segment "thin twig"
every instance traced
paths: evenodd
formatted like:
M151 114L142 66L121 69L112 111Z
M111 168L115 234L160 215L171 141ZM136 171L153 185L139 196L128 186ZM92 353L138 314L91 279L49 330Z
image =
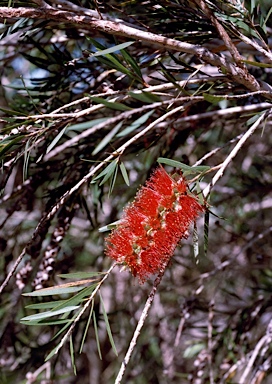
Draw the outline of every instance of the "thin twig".
M212 340L213 328L214 306L214 299L212 299L209 306L208 326L208 353L209 373L209 379L210 384L214 384L214 376L212 366L213 358L213 344Z
M271 343L272 339L272 320L271 320L268 325L266 330L266 334L258 341L244 371L240 379L238 384L244 384L248 383L247 378L259 353L260 353L261 348L265 345Z
M242 68L247 76L250 76L245 66L242 62L242 58L238 50L232 40L227 33L222 23L219 22L212 11L209 7L206 1L200 0L194 0L194 1L202 10L207 17L207 18L211 20L212 24L214 25L225 44L233 59L236 64Z
M242 137L227 157L222 164L221 168L220 168L214 176L212 180L209 184L203 191L203 195L206 199L207 198L216 182L223 176L224 172L232 160L237 154L243 145L247 140L255 131L260 125L267 116L269 112L267 111L261 115L257 120L248 130Z
M155 103L142 106L143 107L132 109L134 110L127 111L110 118L90 128L85 130L81 133L66 141L62 144L54 149L44 156L43 161L47 161L54 157L58 154L63 152L65 149L69 148L77 143L81 140L88 137L97 131L106 127L110 125L118 123L120 121L124 121L134 115L138 113L143 112L147 110L155 109L166 104L180 102L192 99L189 97L184 97L186 98L174 99ZM199 101L203 98L199 95Z
M206 160L215 154L219 151L233 143L239 140L243 135L244 134L241 134L230 140L225 144L219 147L218 147L207 153L195 163L194 163L193 167L201 165L205 160Z
M265 103L261 103L253 105L249 105L233 107L215 111L201 113L183 117L177 120L175 124L179 124L182 128L182 123L187 122L200 120L204 119L213 118L218 119L218 117L222 116L226 116L234 114L238 114L251 112L262 109L267 109L272 107L272 104L264 102Z
M237 33L240 39L245 43L251 46L265 56L272 62L272 52L265 49L261 46L258 43L255 39L251 39L246 36L243 34L237 29L236 28L235 33ZM267 47L268 49L270 48L268 47Z
M129 362L136 344L142 328L147 317L151 306L154 299L157 288L161 281L165 271L166 265L160 270L160 271L156 279L155 280L151 291L146 302L140 318L137 325L132 338L128 349L117 376L115 382L115 384L120 384L121 382L127 366Z
M117 264L116 261L109 269L105 274L105 275L100 282L99 282L89 298L88 299L81 310L73 321L70 327L58 345L55 351L55 354L59 353L58 352L64 344L67 339L72 333L77 323L80 319L91 303L99 289L101 288L101 286L108 277L111 272L113 269Z

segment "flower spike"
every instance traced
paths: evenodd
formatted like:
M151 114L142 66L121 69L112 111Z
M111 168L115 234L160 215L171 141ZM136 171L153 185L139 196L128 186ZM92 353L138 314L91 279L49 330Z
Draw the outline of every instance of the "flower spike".
M197 198L187 194L187 185L185 180L181 174L172 178L161 165L154 172L146 183L138 192L133 203L129 204L124 211L121 222L111 233L106 239L106 248L105 253L114 260L128 266L132 274L138 277L141 282L144 282L150 275L158 272L163 266L167 264L174 252L177 245L182 238L186 238L190 226L204 209L197 200Z

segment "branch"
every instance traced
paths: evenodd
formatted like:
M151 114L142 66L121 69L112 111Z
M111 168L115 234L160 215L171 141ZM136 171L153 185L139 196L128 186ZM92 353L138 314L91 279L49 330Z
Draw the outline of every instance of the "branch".
M126 367L130 360L132 354L135 347L142 328L147 317L151 306L155 296L157 289L157 288L161 281L165 271L166 265L160 270L160 271L156 279L155 280L151 291L146 302L140 318L137 325L132 338L128 349L117 376L115 382L115 384L120 384L123 376L125 372Z
M242 137L227 157L222 164L222 165L215 175L210 183L203 191L203 195L206 199L210 193L213 187L216 183L223 175L225 170L234 157L235 157L243 145L246 141L255 131L260 125L263 121L268 115L270 111L267 111L261 115L257 120L248 130ZM272 109L269 110L272 111Z
M67 22L79 25L88 30L99 30L115 36L121 36L154 44L162 48L195 55L200 59L209 64L220 68L223 73L227 73L233 80L251 90L252 91L257 91L261 89L260 85L255 78L242 68L240 68L229 62L227 59L209 51L208 49L201 46L179 41L152 33L143 31L123 24L123 23L106 20L98 20L86 15L79 15L73 12L63 11L52 7L40 8L25 8L21 7L17 8L0 7L0 18L23 18L52 20L59 22ZM272 94L268 97L272 98Z
M218 21L214 14L208 6L209 5L205 2L207 1L199 0L194 0L195 3L201 8L203 12L211 21L217 30L220 36L224 42L232 57L236 64L244 70L247 76L249 75L245 66L242 62L242 58L239 52L229 36L226 31L222 24Z
M79 313L78 313L76 317L73 321L70 327L61 340L57 347L55 351L55 354L59 353L58 352L64 344L67 339L72 333L77 323L81 318L85 311L87 310L95 296L101 287L101 286L108 277L113 269L117 264L118 263L114 263L105 274L105 275L97 285Z
M245 369L238 383L239 384L243 384L248 383L247 378L261 349L264 345L267 345L271 343L272 339L272 320L270 320L266 330L266 334L260 339L255 347L253 352Z
M51 220L59 209L67 200L72 194L78 190L101 168L110 161L115 158L119 156L133 143L143 136L149 131L153 129L155 126L168 117L186 108L186 105L177 107L155 120L144 129L129 140L121 146L95 167L87 174L75 185L71 189L64 193L62 197L57 201L50 211L44 215L36 227L31 239L28 243L24 248L9 272L7 276L3 282L0 287L0 295L4 289L7 285L14 274L18 266L22 260L25 255L28 248L36 239L44 225L50 220Z

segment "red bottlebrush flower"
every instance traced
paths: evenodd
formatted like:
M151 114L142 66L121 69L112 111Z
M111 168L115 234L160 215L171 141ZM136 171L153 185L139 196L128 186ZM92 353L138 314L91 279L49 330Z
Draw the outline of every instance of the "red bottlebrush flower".
M177 245L182 238L187 236L187 230L192 223L204 209L199 203L196 198L187 194L187 185L182 175L176 174L174 179L160 166L154 172L151 177L146 183L138 192L133 203L129 205L125 210L120 224L111 233L106 239L106 255L129 267L133 275L138 277L143 283L149 275L156 273L169 261Z

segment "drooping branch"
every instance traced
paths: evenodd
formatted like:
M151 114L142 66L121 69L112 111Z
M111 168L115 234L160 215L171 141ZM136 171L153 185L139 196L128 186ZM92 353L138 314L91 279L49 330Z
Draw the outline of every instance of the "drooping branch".
M70 23L80 26L87 30L99 30L117 36L121 36L145 42L150 43L164 49L191 54L196 56L201 60L208 64L218 67L223 73L227 73L234 81L244 86L251 91L257 91L262 88L255 78L244 69L233 64L226 57L218 55L201 46L183 42L128 26L120 22L115 22L107 20L101 20L88 16L54 8L50 6L34 8L18 7L20 8L0 7L0 19L21 18L39 19ZM272 94L266 97L272 98Z

